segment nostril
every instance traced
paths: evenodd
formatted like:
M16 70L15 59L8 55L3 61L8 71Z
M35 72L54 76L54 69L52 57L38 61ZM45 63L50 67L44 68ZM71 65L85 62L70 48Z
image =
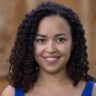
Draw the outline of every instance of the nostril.
M49 53L57 52L55 51L57 50L55 46L50 46L46 48L46 51Z

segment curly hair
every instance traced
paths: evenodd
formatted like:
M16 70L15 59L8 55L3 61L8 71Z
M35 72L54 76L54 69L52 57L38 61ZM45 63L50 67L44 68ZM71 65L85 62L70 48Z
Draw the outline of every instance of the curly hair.
M16 40L10 56L9 61L11 65L10 66L8 78L9 82L12 86L17 87L21 89L25 92L26 92L31 88L33 88L36 81L37 80L39 71L38 68L39 67L34 58L34 47L33 45L34 41L38 28L40 21L45 17L53 15L57 15L62 17L62 18L66 19L70 26L71 30L72 37L74 45L70 58L67 64L66 65L66 72L69 78L73 81L73 85L76 86L82 80L88 81L89 80L93 80L93 79L88 73L88 69L89 69L88 65L89 63L87 59L88 56L86 51L87 47L86 44L86 40L84 36L85 34L83 27L76 13L74 13L71 9L66 7L63 5L51 2L45 2L41 4L36 8L31 11L31 12L26 15L24 19L20 25L18 29Z

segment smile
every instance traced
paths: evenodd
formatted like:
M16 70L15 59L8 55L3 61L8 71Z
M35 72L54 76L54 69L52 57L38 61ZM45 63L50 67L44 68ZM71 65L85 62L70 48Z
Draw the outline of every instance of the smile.
M59 60L60 57L44 57L45 61L48 63L54 64L55 63Z

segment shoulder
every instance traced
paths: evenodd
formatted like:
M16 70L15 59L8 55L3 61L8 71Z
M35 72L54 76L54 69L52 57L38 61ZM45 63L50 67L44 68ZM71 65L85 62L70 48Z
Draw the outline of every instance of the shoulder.
M10 85L8 85L4 90L1 95L2 96L16 96L14 94L15 92L14 87L13 87Z
M96 96L96 82L94 82L93 92L92 96Z

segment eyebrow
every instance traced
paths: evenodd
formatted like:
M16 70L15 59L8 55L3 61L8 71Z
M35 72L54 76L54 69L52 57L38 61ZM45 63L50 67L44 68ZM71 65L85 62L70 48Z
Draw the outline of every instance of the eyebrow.
M55 37L62 36L66 36L68 34L62 33L60 34L56 34ZM44 35L38 34L36 35L42 37L46 38L46 36Z
M66 36L68 34L62 33L60 34L58 34L54 37L62 36Z
M47 37L45 35L38 34L35 36L43 37Z

